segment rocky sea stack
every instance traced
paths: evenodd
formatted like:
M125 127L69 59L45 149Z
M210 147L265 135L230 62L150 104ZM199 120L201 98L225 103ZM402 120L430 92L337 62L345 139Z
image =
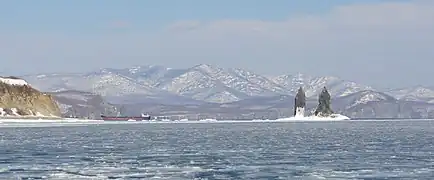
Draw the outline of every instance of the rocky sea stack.
M304 90L300 86L296 95L295 99L294 114L292 115L297 116L304 116L304 110L306 106L306 98Z
M315 116L324 117L326 117L331 115L334 113L332 109L331 108L331 96L325 86L320 94L318 101L319 103L316 110L315 111Z
M60 110L57 104L54 100L51 95L45 94L33 88L24 80L19 78L13 77L0 77L0 117L49 117L56 118L61 116Z

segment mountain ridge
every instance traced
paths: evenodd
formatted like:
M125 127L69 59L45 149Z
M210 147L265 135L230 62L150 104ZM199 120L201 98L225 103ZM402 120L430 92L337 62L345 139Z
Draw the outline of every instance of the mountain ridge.
M40 90L53 92L69 90L76 90L88 92L101 96L110 103L131 105L131 112L140 111L156 113L192 113L209 112L223 114L227 111L231 116L237 113L245 114L273 114L273 116L283 116L291 108L296 91L300 86L305 90L307 99L307 113L311 110L310 104L316 103L319 93L323 87L327 87L332 97L332 107L336 106L336 112L352 117L434 117L434 112L431 112L434 100L434 89L414 87L382 91L370 86L332 76L317 77L299 73L293 75L287 74L276 76L267 76L243 69L237 68L222 68L205 64L201 64L191 67L177 69L154 65L146 66L136 66L129 68L103 68L97 71L84 73L42 74L21 76Z
M360 90L373 89L369 86L358 84L354 82L343 80L337 77L330 76L326 77L316 77L305 75L298 73L297 76L292 75L268 76L259 74L240 68L222 68L206 64L199 64L192 67L175 69L157 65L133 66L135 67L117 69L115 68L103 68L97 71L82 73L69 73L39 74L20 76L44 91L54 91L75 89L91 92L105 96L115 96L125 94L137 94L150 95L164 92L172 94L191 98L195 100L220 103L231 102L253 97L264 96L272 96L289 94L294 95L295 91L300 86L305 86L307 97L315 97L318 93L319 89L324 86L328 87L333 97ZM124 89L119 88L120 84Z

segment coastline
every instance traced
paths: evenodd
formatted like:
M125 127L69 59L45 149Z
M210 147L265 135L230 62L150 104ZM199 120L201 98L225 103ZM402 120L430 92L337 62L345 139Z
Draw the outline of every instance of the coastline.
M43 116L0 116L0 120L4 119L8 120L6 119L16 119L29 120L33 120L37 119L36 120L40 119L45 120L61 120L66 118L59 117Z
M50 125L80 125L103 124L157 124L208 124L235 123L233 124L242 123L281 123L285 124L300 123L330 123L349 122L347 123L355 122L372 121L370 122L387 121L423 121L427 120L432 122L434 119L427 119L413 120L409 119L393 120L335 120L288 120L247 120L238 121L240 120L228 120L206 121L125 121L109 122L101 120L75 119L64 119L58 120L50 119L52 120L44 119L0 119L0 127L13 127L17 125L20 126L27 126L27 127L43 125L43 126Z

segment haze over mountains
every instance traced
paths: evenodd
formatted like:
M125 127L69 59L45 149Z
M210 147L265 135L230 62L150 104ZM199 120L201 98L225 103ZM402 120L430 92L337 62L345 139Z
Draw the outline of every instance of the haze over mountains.
M162 66L141 66L122 69L107 68L94 72L71 74L37 74L21 76L33 86L41 91L61 93L65 91L84 94L91 93L95 96L100 95L99 103L93 103L92 108L101 109L97 112L107 112L106 108L111 109L110 113L116 112L110 104L123 104L127 113L149 112L154 114L169 115L187 115L208 114L208 116L219 116L229 118L242 117L274 117L289 116L292 111L294 96L300 86L304 88L308 99L307 106L308 111L315 108L318 94L325 85L332 96L332 108L339 113L352 117L391 117L414 118L434 117L434 88L422 87L415 87L392 90L382 92L374 87L331 76L323 77L314 77L304 74L288 74L272 77L259 74L243 69L236 68L226 69L206 64L201 64L185 69L174 69ZM74 99L74 96L63 96L62 98ZM70 104L66 108L75 106ZM70 113L78 110L69 110Z

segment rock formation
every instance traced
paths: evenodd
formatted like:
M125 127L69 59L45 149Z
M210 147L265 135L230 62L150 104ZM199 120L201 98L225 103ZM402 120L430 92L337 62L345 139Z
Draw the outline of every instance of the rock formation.
M334 113L332 109L331 108L331 97L328 91L327 90L325 86L319 96L319 101L318 99L319 104L318 104L317 108L314 113L316 117L317 116L324 117L329 116Z
M304 116L304 113L306 105L306 98L304 90L303 90L301 86L298 90L298 91L295 98L294 111L294 116Z
M102 96L93 93L73 90L66 90L64 91L59 91L50 93L57 102L60 108L63 117L75 117L82 118L99 119L100 114L109 115L117 115L119 111L115 105L111 104L104 100Z
M20 116L27 117L25 116L33 117L31 116L46 117L60 117L61 113L59 108L57 104L54 100L51 95L44 94L37 90L31 87L25 80L14 77L0 77L0 116L4 117L9 116Z

